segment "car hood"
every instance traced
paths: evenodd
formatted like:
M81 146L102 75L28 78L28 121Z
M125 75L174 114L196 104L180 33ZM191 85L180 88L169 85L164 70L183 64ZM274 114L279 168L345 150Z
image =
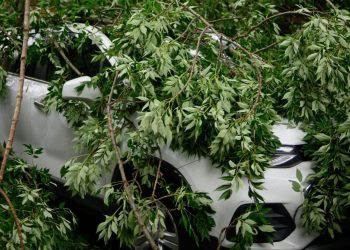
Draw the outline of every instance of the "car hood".
M302 131L299 125L292 125L286 121L284 121L273 125L272 130L273 134L278 137L282 145L300 145L305 144L304 140L302 139L305 137L306 133Z

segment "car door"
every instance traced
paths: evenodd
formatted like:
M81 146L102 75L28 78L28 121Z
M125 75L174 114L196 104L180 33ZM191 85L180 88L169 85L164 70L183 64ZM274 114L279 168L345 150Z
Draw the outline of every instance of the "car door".
M54 66L49 61L47 55L41 55L38 57L29 57L26 67L26 73L20 117L17 126L13 147L15 152L21 157L27 160L33 160L24 153L24 144L30 144L34 147L39 148L44 148L43 154L37 159L33 161L40 167L45 168L49 168L51 173L55 177L59 177L59 166L64 165L64 160L70 157L72 153L65 153L63 156L60 151L54 152L46 146L53 144L52 135L49 133L56 130L50 128L57 128L62 134L55 141L63 147L70 147L73 135L71 130L60 113L53 111L45 114L43 100L48 92L48 87L49 75L53 76ZM6 92L5 97L0 99L0 129L1 141L6 141L8 135L12 117L16 101L16 97L19 81L19 57L10 65L6 85ZM35 49L33 36L31 36L29 43L28 54L32 54ZM69 149L65 152L72 152Z
M49 81L53 79L55 67L51 63L47 55L43 54L36 58L32 59L27 62L23 96L22 107L14 141L14 149L17 154L23 158L29 160L33 160L41 168L48 168L50 172L55 179L61 179L60 174L61 167L76 154L73 149L73 130L66 120L63 115L53 109L49 113L44 112L44 105L43 101L48 92L48 87ZM1 141L6 141L11 123L12 114L15 106L19 78L18 74L19 70L19 58L10 68L7 79L6 86L6 93L5 98L0 99L0 136ZM98 46L93 44L91 39L87 47L77 49L77 46L66 47L65 52L67 56L81 72L85 75L93 76L101 70L103 65L99 62L93 63L91 61L92 57L102 49ZM30 144L34 147L43 149L42 155L36 159L31 159L23 153L24 149L23 144ZM29 46L28 53L35 49L35 46ZM73 75L69 80L74 79L78 75ZM72 34L72 39L78 36ZM62 57L60 62L65 63ZM74 42L69 44L75 45Z

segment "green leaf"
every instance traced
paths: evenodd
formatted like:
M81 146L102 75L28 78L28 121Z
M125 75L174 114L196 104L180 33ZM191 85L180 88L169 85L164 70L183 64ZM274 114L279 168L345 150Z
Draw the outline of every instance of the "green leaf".
M147 34L147 30L145 26L143 25L141 25L140 28L141 32L145 35Z
M349 45L348 44L343 37L339 37L339 41L341 45L345 48L348 48Z
M258 227L260 231L269 233L270 232L275 232L276 230L272 227L274 226L268 225L263 225Z
M301 171L298 169L296 169L296 176L299 182L302 182L303 177Z
M330 144L327 144L322 146L316 151L320 153L325 153L329 151L330 147Z
M113 221L111 225L111 228L113 232L117 235L118 235L118 229L117 224Z
M313 60L315 59L318 54L318 52L310 54L307 58L308 61Z
M247 232L251 234L254 234L251 226L248 224L244 222L242 222L242 231L241 229L243 237L246 233Z
M313 136L315 137L315 138L322 142L326 142L331 140L331 137L323 133L319 133Z
M307 47L311 50L320 50L323 48L317 45L313 44Z
M239 220L236 225L236 229L235 232L236 230L236 234L237 236L241 228L242 223L241 220Z
M218 198L221 200L226 200L231 197L232 193L232 189L229 189L227 190L221 194L222 195Z
M215 189L215 191L222 191L228 189L232 188L231 187L231 184L225 184L223 185L222 185Z
M256 223L256 221L250 219L246 219L244 222L250 225L255 225Z
M291 181L292 183L292 189L296 192L301 192L301 186L299 182L295 181Z

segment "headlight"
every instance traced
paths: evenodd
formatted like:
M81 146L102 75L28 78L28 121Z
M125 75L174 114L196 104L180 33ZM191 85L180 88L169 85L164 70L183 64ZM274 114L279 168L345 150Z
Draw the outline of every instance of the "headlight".
M277 149L275 154L272 157L271 163L271 167L276 168L287 168L292 167L296 165L302 161L302 158L297 146L281 146L281 147Z

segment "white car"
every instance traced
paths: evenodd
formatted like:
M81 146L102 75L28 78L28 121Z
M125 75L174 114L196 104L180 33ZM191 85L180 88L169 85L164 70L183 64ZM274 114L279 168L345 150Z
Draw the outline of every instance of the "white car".
M266 170L264 189L261 194L265 199L265 206L271 209L268 215L276 231L273 244L261 242L253 244L252 249L303 249L316 238L317 234L310 234L301 226L300 217L301 210L299 206L303 203L303 195L292 190L290 180L296 180L296 169L300 170L305 177L312 172L312 162L305 160L299 155L298 148L303 142L304 133L300 130L283 123L273 126L273 131L283 145L276 153L271 164L271 168ZM16 153L25 158L23 144L30 144L44 149L42 155L34 161L40 168L48 168L53 177L56 181L63 182L60 173L61 167L74 156L73 143L73 130L62 115L54 110L48 113L43 112L44 105L42 101L48 92L48 82L51 74L47 56L42 55L40 62L33 62L28 66L24 89L22 109L16 133L14 148ZM222 229L228 226L233 219L243 213L245 209L252 201L248 196L248 184L226 200L219 200L220 192L214 190L224 183L219 178L222 172L213 166L208 158L188 157L179 152L175 152L166 147L162 151L162 158L169 173L176 173L177 178L181 178L189 184L193 191L206 192L213 200L212 208L217 212L213 215L216 224L209 233L213 237L218 238ZM0 142L6 141L10 126L12 114L14 109L19 78L18 74L8 72L5 97L0 99ZM93 102L100 94L99 89L85 88L81 94L76 93L75 88L83 82L89 81L91 77L86 76L68 80L64 83L62 95L66 99L72 99ZM94 27L82 25L68 26L72 33L78 33L85 32L94 43L95 49L104 52L112 46L112 42L104 34ZM164 234L161 239L156 239L159 244L172 249L179 249L179 236L169 230L169 234ZM101 178L99 186L112 182L113 174L107 174ZM222 243L222 247L231 247L234 243L225 239ZM86 59L90 56L85 54L81 61L85 61L88 67L96 69L96 65L92 67ZM108 60L111 65L117 65L117 58L109 57ZM234 234L233 230L228 230L227 236ZM12 71L18 72L18 68L14 67ZM141 243L139 249L146 245ZM30 44L34 41L32 37ZM85 53L91 53L92 50Z

